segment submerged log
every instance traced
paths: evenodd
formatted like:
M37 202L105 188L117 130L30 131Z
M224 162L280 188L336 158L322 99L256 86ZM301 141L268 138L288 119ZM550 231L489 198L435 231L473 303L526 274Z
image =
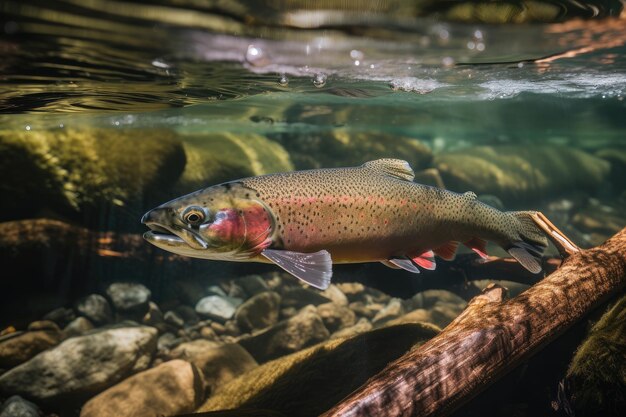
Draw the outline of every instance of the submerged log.
M600 246L589 250L573 251L558 270L513 299L505 300L506 289L493 285L471 301L465 311L436 337L392 363L323 416L444 416L450 414L558 336L596 307L626 286L626 228Z

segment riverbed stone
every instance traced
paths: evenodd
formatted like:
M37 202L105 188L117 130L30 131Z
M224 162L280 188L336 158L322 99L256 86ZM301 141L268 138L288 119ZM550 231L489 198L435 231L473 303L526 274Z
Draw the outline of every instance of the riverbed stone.
M430 289L417 293L410 299L405 302L410 310L421 308L428 309L434 306L438 302L443 302L460 305L463 309L468 304L465 300L459 296L449 291L441 289Z
M108 286L106 292L111 301L116 312L123 316L142 317L148 311L151 292L147 287L139 283L123 282L118 282Z
M87 318L96 325L102 325L110 323L113 319L111 307L107 299L103 296L99 294L91 294L76 302L75 308L78 313Z
M279 311L281 300L280 295L275 292L266 291L255 295L239 306L235 315L235 319L240 329L245 332L250 332L267 328L277 323L279 315Z
M248 297L251 297L257 294L268 291L269 287L263 278L259 275L248 275L236 279L234 282L244 290Z
M367 161L383 158L390 158L405 159L416 169L428 166L432 159L432 152L428 146L418 139L399 135L373 131L359 132L337 129L330 131L310 132L306 134L298 133L297 137L287 133L273 134L272 138L277 140L289 151L297 169L330 168L334 167L357 166Z
M292 307L299 309L308 305L316 306L317 305L326 303L332 300L322 295L320 291L297 286L285 289L282 294L281 306L284 308Z
M345 305L340 305L332 302L330 303L321 304L317 306L317 311L328 331L332 333L340 329L352 326L356 321L356 316L354 312Z
M314 306L306 306L298 314L250 337L240 339L239 343L260 363L297 351L327 339L330 335L316 309Z
M95 394L118 382L132 373L147 368L156 349L157 329L145 326L114 328L68 339L54 348L45 351L26 362L0 375L0 393L17 394L40 401L52 402L75 401Z
M4 157L0 169L0 174L4 179L0 185L0 194L13 196L4 202L0 211L0 219L30 218L36 216L37 212L45 209L72 215L85 210L100 210L106 206L121 206L152 195L159 195L180 176L185 164L184 150L177 134L173 130L161 129L143 130L139 137L134 130L88 128L76 129L67 129L20 131L0 131L0 152ZM22 172L21 176L14 176L14 172ZM74 216L80 220L82 216Z
M223 322L225 322L233 317L238 306L242 304L242 299L226 296L210 295L199 300L195 306L195 310L199 315Z
M59 307L49 312L43 316L43 321L50 321L56 323L58 326L63 327L73 320L76 316L72 309L63 307Z
M205 385L208 394L215 392L219 387L238 376L254 368L258 365L254 358L242 347L235 343L229 343L223 344L206 341L197 340L195 341L181 344L168 355L170 358L180 358L188 361L196 366L203 373Z
M215 184L239 178L278 172L292 171L294 168L288 152L278 143L258 134L225 133L219 133L184 135L184 146L187 164L176 186L181 193L190 192L205 187L209 184Z
M523 145L501 145L499 146L477 146L439 154L435 159L434 164L441 174L446 186L451 190L459 192L472 191L478 194L495 194L507 205L530 201L578 190L596 191L608 178L610 167L609 162L576 148L556 145L539 145L530 147Z
M397 298L392 298L387 305L380 310L376 314L372 320L372 324L379 325L396 318L404 314L405 310L401 299Z
M348 305L348 300L345 294L335 285L331 284L328 288L320 293L323 296L329 299L334 303L339 305L346 306Z
M12 368L27 361L39 353L60 343L63 337L62 333L58 327L52 322L47 322L52 324L57 328L34 329L30 331L22 332L17 332L3 337L0 341L0 367L5 369Z
M85 317L79 316L67 325L63 330L63 332L66 337L70 337L79 336L84 334L94 329L94 325L87 319Z
M373 329L371 322L365 317L361 317L354 325L341 329L332 334L330 338L332 339L352 337L362 333L365 333Z
M254 369L233 380L221 388L205 402L199 411L210 411L240 408L245 409L265 409L277 411L291 417L301 417L321 414L364 383L372 376L381 371L388 363L437 334L437 330L421 324L411 324L385 328L366 333L347 339L335 339L269 362Z
M6 400L0 409L0 417L40 417L42 413L37 406L37 405L20 397L21 396L13 395Z
M204 398L204 389L202 376L194 365L182 360L172 360L161 364L151 369L135 374L91 399L83 406L80 415L82 417L151 417L163 415L173 415L192 412L201 404Z

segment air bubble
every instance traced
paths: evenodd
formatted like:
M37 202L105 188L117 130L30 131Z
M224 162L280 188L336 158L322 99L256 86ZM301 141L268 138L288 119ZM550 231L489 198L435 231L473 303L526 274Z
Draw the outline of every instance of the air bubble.
M30 125L26 125L25 128L26 131L30 131L31 130L31 126Z
M321 88L325 86L327 80L327 76L325 74L319 73L317 74L315 74L313 81L314 86L318 88Z
M485 44L481 42L480 42L476 44L476 49L479 51L484 51L485 49Z
M467 48L471 50L475 49L476 47L476 46L475 42L471 41L470 41L468 42L467 43Z
M245 56L246 62L253 66L260 67L268 65L270 62L268 54L260 47L252 44L248 46Z
M350 51L350 57L354 60L362 60L364 57L364 55L362 51L354 49Z
M284 74L281 74L279 81L279 85L280 85L284 87L288 86L289 82L289 81L288 77Z
M442 60L442 65L445 67L452 67L454 64L454 60L453 58L448 56L449 57L444 57Z
M483 39L483 36L482 31L478 30L475 30L473 35L475 39L479 40Z

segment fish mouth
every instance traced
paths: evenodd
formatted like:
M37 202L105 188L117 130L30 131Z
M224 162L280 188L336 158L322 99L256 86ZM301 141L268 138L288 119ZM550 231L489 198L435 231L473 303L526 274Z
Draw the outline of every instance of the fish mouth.
M151 230L143 234L144 239L157 246L165 248L176 248L185 247L197 250L206 250L209 246L206 241L194 232L188 229L176 226L167 226L154 222L144 222L145 225L151 229Z

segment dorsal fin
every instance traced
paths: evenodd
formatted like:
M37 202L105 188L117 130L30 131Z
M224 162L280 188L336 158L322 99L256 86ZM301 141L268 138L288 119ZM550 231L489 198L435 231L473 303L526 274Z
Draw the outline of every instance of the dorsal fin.
M413 181L415 176L414 172L410 165L407 161L398 159L385 158L366 162L363 167L379 171L396 178L408 181Z

